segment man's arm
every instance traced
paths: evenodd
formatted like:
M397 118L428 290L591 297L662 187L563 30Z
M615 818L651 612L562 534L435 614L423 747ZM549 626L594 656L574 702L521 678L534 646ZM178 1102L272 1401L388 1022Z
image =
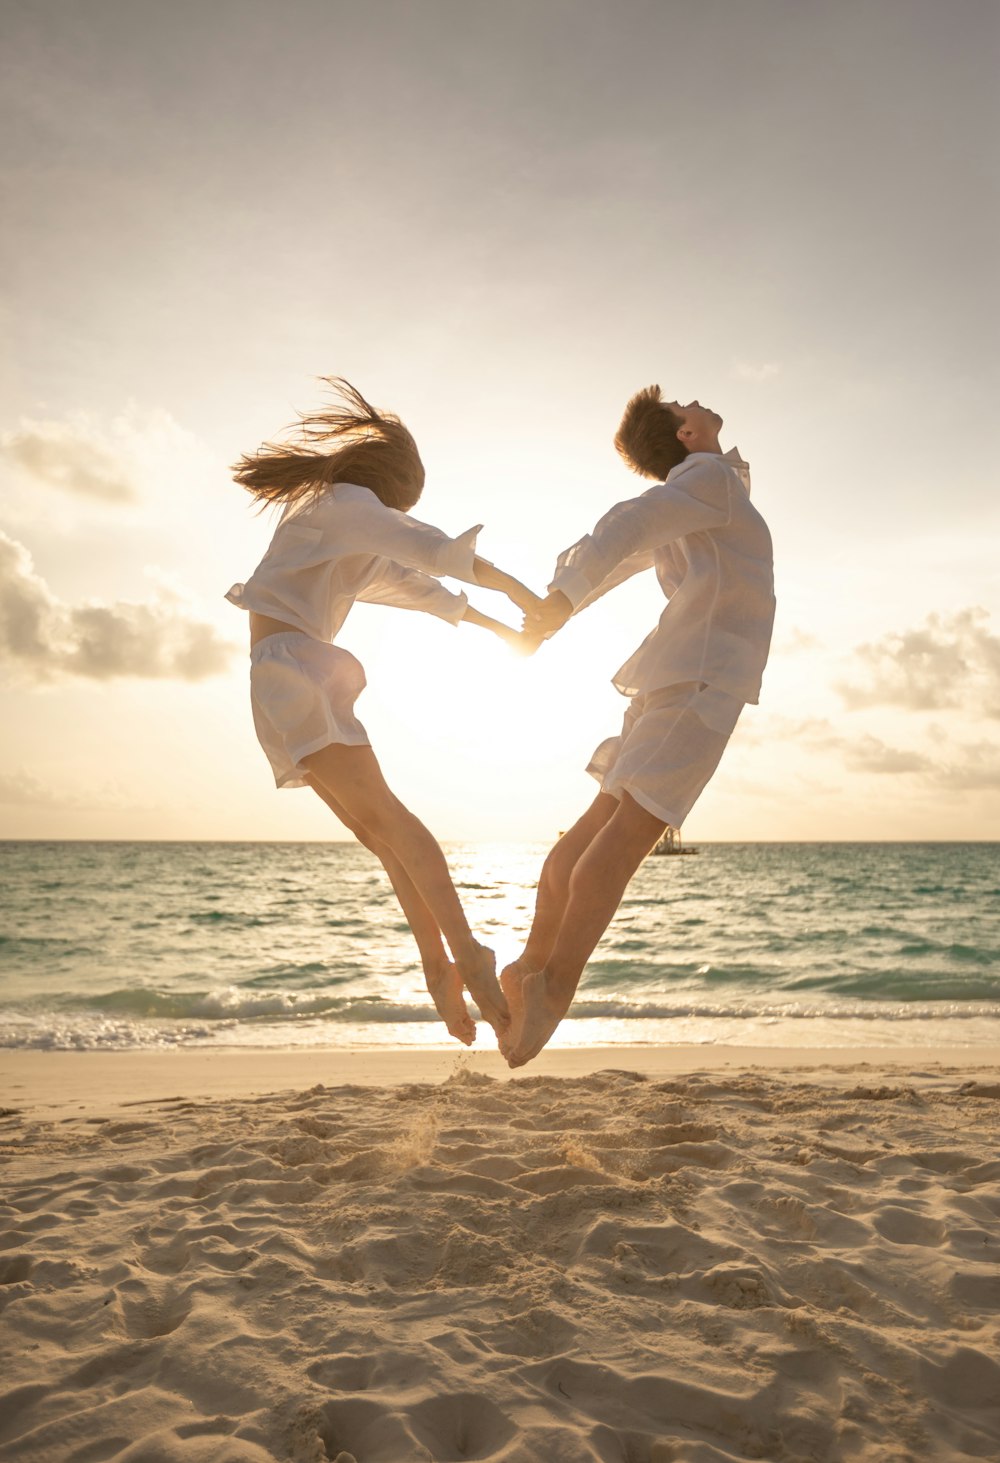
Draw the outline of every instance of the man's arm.
M600 519L592 532L560 555L549 589L562 591L575 611L627 577L652 563L654 553L665 545L693 533L723 526L730 517L728 479L711 458L693 465L678 483L659 484L636 498L618 503Z

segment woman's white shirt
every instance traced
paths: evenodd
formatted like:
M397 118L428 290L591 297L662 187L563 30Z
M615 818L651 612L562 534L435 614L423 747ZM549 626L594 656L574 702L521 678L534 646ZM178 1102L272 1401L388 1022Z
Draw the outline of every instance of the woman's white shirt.
M280 620L319 640L333 641L356 600L427 612L456 625L461 620L468 602L464 593L454 593L437 581L442 575L473 584L476 540L481 524L453 539L433 526L384 505L368 487L339 482L304 502L287 506L263 558L247 582L234 584L225 596L235 606Z

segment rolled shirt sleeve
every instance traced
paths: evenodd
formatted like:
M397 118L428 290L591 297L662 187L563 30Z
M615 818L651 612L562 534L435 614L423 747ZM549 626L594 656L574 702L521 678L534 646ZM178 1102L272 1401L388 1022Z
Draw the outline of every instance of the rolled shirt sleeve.
M483 525L476 525L453 539L441 530L407 514L384 505L370 489L358 485L344 484L335 488L336 536L342 551L374 554L432 576L445 576L475 584L474 565L477 537Z
M387 560L380 563L373 578L356 595L358 601L429 613L456 626L462 620L469 600L464 593L454 593L441 584L438 579L417 570Z
M549 589L561 591L577 610L652 562L653 552L676 539L723 525L729 520L730 504L725 474L704 463L685 472L683 489L671 483L657 484L639 497L616 504L597 524L593 531L561 554ZM629 564L626 574L616 572Z

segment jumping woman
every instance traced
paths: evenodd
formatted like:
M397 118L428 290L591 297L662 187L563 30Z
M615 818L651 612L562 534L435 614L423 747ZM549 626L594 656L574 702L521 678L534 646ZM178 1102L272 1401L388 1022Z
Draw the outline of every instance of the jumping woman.
M429 993L450 1034L469 1046L476 1030L463 996L466 988L499 1037L506 1032L510 1013L495 974L494 954L474 939L437 841L389 788L353 704L367 682L362 665L335 641L355 600L429 612L454 624L463 622L484 628L517 645L518 633L472 608L464 593L454 594L437 580L441 575L502 592L527 613L542 603L523 585L475 554L478 525L454 539L409 515L424 487L424 469L413 437L396 415L374 409L348 381L325 377L335 396L328 408L302 417L289 439L264 445L234 465L234 477L263 506L280 505L282 512L267 552L247 582L233 585L225 598L249 613L251 653L250 690L255 730L280 788L310 786L383 865L417 943Z

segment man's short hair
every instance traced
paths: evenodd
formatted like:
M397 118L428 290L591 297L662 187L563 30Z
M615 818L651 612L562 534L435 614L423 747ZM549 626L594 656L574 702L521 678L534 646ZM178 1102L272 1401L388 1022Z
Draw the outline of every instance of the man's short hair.
M676 437L683 421L663 402L660 385L652 385L636 393L628 403L614 439L614 445L629 467L642 476L660 481L664 480L672 468L685 459L689 452Z

